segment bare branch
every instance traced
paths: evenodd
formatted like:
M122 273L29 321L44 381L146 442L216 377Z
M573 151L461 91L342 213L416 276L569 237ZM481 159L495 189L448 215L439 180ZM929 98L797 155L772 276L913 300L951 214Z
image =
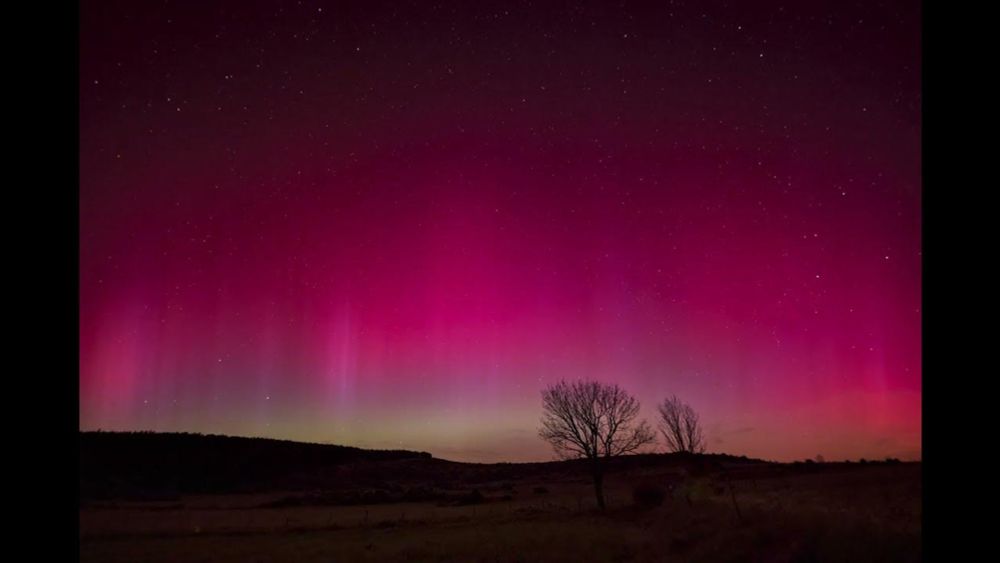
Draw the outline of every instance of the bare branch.
M688 405L679 400L675 395L663 401L658 407L660 418L660 430L666 440L668 451L675 452L704 453L705 449L705 441L697 413Z
M644 446L655 442L655 434L646 421L637 421L640 409L640 403L617 385L600 383L595 381L582 381L571 383L561 381L543 390L543 413L539 435L551 444L557 455L562 459L585 458L592 460L598 503L603 508L602 477L601 460L636 452Z

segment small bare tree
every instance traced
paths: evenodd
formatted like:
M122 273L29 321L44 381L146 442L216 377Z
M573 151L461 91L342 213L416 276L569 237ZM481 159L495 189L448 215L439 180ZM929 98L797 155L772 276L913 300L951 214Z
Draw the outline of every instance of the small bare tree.
M542 390L543 414L539 435L551 444L557 455L563 459L585 458L589 460L598 506L602 511L605 507L603 489L604 463L606 459L635 452L644 446L655 442L655 433L644 420L637 420L640 408L639 402L616 384L605 384L594 381L580 381L572 383L561 381Z
M658 406L660 417L660 430L665 438L669 452L703 453L705 449L705 442L697 413L687 404L682 402L675 396L671 396Z

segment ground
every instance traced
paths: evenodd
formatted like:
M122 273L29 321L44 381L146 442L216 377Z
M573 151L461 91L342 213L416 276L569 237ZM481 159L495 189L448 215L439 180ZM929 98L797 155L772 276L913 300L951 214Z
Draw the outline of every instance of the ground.
M285 508L259 508L288 494L189 496L177 502L143 503L97 503L81 508L81 561L136 563L170 561L212 562L461 561L852 561L919 561L921 557L921 465L908 463L892 465L783 466L762 471L686 477L658 507L643 509L634 503L631 490L640 482L667 484L677 479L664 469L636 470L609 476L606 485L609 508L604 512L596 511L591 484L583 476L546 481L534 478L482 485L485 503L444 507L434 502L339 506L296 506Z

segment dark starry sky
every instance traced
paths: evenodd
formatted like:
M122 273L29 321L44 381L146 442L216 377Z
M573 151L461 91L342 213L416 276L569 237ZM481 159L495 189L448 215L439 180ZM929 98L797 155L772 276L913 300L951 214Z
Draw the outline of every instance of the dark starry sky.
M918 2L203 2L84 2L81 6L80 85L81 428L185 430L428 450L442 457L477 461L547 459L551 454L536 435L542 385L560 378L589 377L621 383L640 397L648 414L663 395L678 394L702 412L712 450L770 458L920 457L921 322L920 17Z

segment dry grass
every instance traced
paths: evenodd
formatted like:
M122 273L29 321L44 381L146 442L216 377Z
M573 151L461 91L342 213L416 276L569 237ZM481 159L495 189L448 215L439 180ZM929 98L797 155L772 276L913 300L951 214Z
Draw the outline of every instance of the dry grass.
M691 482L692 506L679 493L651 511L631 507L631 484L640 477L620 474L608 482L610 508L606 514L596 513L587 483L519 483L512 501L496 501L477 506L445 507L424 503L339 507L300 507L284 509L249 509L236 498L185 499L183 508L176 506L81 510L81 561L133 562L188 561L220 562L335 561L846 561L920 561L920 478L918 466L875 467L828 473L789 475L734 483L742 518L738 518L728 491L720 493L718 481ZM531 491L543 485L551 492L538 496Z

